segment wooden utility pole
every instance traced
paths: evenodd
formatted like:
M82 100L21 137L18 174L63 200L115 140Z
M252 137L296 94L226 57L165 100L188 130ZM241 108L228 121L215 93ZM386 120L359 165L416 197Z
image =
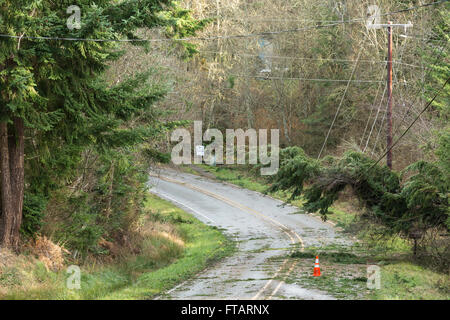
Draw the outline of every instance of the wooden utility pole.
M400 27L405 28L412 27L411 21L406 24L393 24L390 20L387 24L377 24L372 27L376 28L387 27L388 33L388 49L387 66L388 70L387 75L388 104L386 113L387 123L387 166L392 170L392 158L393 160L392 151L392 145L393 141L392 132L392 114L393 92L393 83L392 85L393 74L393 27Z

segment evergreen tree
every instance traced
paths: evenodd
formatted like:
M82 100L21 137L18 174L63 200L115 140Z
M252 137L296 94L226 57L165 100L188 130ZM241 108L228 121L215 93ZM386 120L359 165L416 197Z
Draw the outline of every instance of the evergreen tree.
M434 228L449 229L449 202L448 193L449 187L448 172L441 161L434 163L420 161L412 164L400 173L391 170L386 166L377 165L374 160L358 152L346 152L342 158L326 157L320 161L308 157L303 152L290 148L280 151L280 169L274 177L274 182L268 191L287 190L292 191L292 198L303 195L306 201L304 206L307 211L314 212L319 211L325 221L330 213L328 209L339 197L340 192L347 186L351 187L355 195L368 210L365 217L387 227L386 232L407 235L414 230L424 231ZM443 144L442 151L449 147Z
M120 1L100 0L95 2L84 0L75 1L21 0L0 0L0 34L9 36L0 38L0 137L1 203L0 246L17 248L19 241L19 232L22 222L25 186L37 192L48 193L55 181L70 175L78 163L83 151L90 147L106 153L114 148L129 147L144 141L162 128L144 119L151 119L154 112L151 105L165 94L163 88L152 86L149 81L151 73L146 72L115 86L108 85L102 75L110 62L121 56L119 39L139 39L137 32L139 28L163 28L167 37L183 37L192 35L206 23L194 20L189 13L170 0L132 0ZM67 8L74 4L79 6L81 15L80 28L68 28ZM60 38L104 39L109 41L69 41ZM29 196L30 208L42 207L35 198ZM140 116L139 125L128 126L127 122ZM25 156L32 159L25 164ZM193 47L187 46L188 53L192 51ZM144 42L135 42L140 45L149 45Z

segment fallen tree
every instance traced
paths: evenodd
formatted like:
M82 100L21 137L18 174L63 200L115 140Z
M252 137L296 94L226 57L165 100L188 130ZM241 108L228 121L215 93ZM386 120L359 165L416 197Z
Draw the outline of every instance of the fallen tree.
M310 159L299 147L283 149L280 155L281 159L279 172L273 178L273 183L268 191L287 190L292 191L291 201L302 195L306 201L304 208L310 212L319 212L325 221L330 213L329 208L339 197L344 188L349 187L367 210L364 218L374 221L386 227L386 232L390 234L399 234L404 236L419 235L425 234L427 230L435 229L448 231L450 227L448 189L449 191L449 171L438 161L434 162L420 161L412 164L400 172L391 171L387 167L376 164L374 160L358 152L347 152L341 158L327 157L321 160Z

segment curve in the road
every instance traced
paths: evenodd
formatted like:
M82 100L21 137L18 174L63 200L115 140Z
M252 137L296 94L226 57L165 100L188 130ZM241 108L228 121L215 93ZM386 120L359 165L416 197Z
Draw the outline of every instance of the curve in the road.
M299 243L301 246L301 251L304 251L304 244L302 238L298 234L298 233L282 224L274 219L267 216L253 209L222 196L178 180L166 177L159 176L158 178L165 181L182 185L193 190L197 191L221 201L239 209L254 215L268 222L280 230L287 235L293 245ZM272 278L266 283L256 295L252 297L252 301L258 299L270 285L276 277L280 274L284 267L288 263L288 259L285 259L282 265ZM173 201L191 209L212 222L214 222L212 219L200 213L194 209L174 199L167 195L163 195L165 196ZM270 299L275 295L284 283L282 280L267 298ZM284 278L287 278L294 268L296 263L293 263L284 275Z

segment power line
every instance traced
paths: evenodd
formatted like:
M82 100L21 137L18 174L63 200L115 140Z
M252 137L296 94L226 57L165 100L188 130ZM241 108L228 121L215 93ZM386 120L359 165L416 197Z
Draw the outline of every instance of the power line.
M282 19L260 18L256 17L244 18L236 18L224 16L212 16L214 17L210 17L210 19L220 20L222 21L226 20L233 21L241 21L246 22L250 21L265 22L299 22L324 23L329 23L342 22L342 20L323 20L301 19L288 19L290 18Z
M416 95L415 94L416 98L412 104L410 104L407 110L404 114L400 123L396 129L394 133L394 137L397 134L400 129L401 126L404 122L408 114L411 110L412 108L419 98L422 87L420 87ZM438 54L437 54L433 64L434 66L439 60L441 55L444 51L444 50L448 45L448 41L440 50ZM424 75L424 80L431 74L432 70L432 65L428 65L427 68L427 73L428 74Z
M286 77L264 76L256 76L248 75L230 74L230 76L246 78L252 78L264 80L298 80L303 81L324 82L344 82L365 83L378 83L383 82L385 81L373 80L357 80L341 79L337 79L315 78L306 78L290 77Z
M337 110L333 120L326 137L318 156L317 159L320 159L320 157L324 149L332 129L334 125L342 105L352 79L357 67L359 58L361 54L363 48L361 45L361 48L358 54L357 60L353 69L345 90Z
M424 36L419 36L412 34L408 34L410 35L399 35L399 37L406 38L410 38L418 40L421 40L423 42L435 42L439 43L443 42L447 42L447 40L438 39L434 39L430 37L426 38L422 37Z
M377 135L375 139L375 141L374 145L372 149L371 155L374 155L381 131L383 129L383 125L387 115L387 111L385 111L383 115ZM374 127L375 125L378 117L378 113L373 125ZM365 151L368 145L369 141L369 139L368 139L366 144L366 148L363 150ZM382 104L381 105L382 101L381 100L380 104L380 108L381 108ZM383 101L384 95L384 93L382 99ZM387 88L387 84L385 89L386 90ZM379 108L378 112L380 111L380 109Z
M416 117L413 121L397 140L393 144L368 170L369 170L379 163L388 153L390 151L393 149L406 134L417 121L420 117L431 105L445 87L448 83L450 80L450 76L446 81L442 87L436 94L428 103Z
M373 155L375 151L381 131L382 130L385 119L386 119L387 111L385 111L383 115L379 129L375 140L374 147L373 147L371 155ZM375 121L374 124L375 126ZM368 140L367 143L369 142ZM386 87L387 89L387 86Z
M365 152L367 148L372 134L378 118L382 105L387 88L387 83L384 89L376 115L364 148L363 153ZM379 131L378 132L376 138L374 147L372 150L372 155L374 151L378 142L378 140L382 127L382 123L383 125L386 115L386 113L385 113L382 120ZM400 61L404 60L403 59L403 54L405 49L404 45L400 56ZM371 114L369 116L366 126L366 128L370 120L370 116L371 116L373 110L371 110ZM396 72L395 75L396 79L398 79L397 74ZM363 141L364 135L361 141L362 142ZM365 134L366 130L365 128L364 134Z
M401 125L405 121L406 117L413 106L418 99L420 92L422 88L420 88L416 95L415 94L416 98L415 101L411 104L410 105L407 111L405 112L403 117L400 123L396 129L394 133L394 137L397 134L400 129ZM373 148L372 149L371 155L374 155L381 131L382 130L384 121L386 117L386 112L385 112L378 131ZM440 55L447 46L447 44L443 47L442 47L434 62L435 65L438 62ZM428 66L427 69L427 74L425 78L430 74L432 70L430 66ZM374 121L372 129L373 131L373 127L374 127L378 117L378 113L377 112L377 116ZM366 149L369 142L370 134L369 137L366 143L366 146L363 152L365 152ZM381 103L378 111L379 112L381 107ZM383 93L383 97L382 100L384 98L384 94Z
M363 154L365 152L367 148L371 137L377 121L382 106L386 91L387 91L387 84L386 84L381 98L379 106L377 111L376 116L373 123L367 139L366 144L363 150ZM380 130L377 135L376 140L377 142L381 129L382 126L380 126ZM384 121L384 116L382 122L383 123Z
M373 112L373 108L371 108L369 116L367 120L365 128L362 136L361 139L359 148L360 148L361 150L364 139L366 133L369 126L370 120L371 117ZM380 81L374 100L374 105L376 104L379 92L382 85L382 84ZM370 131L369 138L370 138L371 133ZM384 98L384 94L383 92L383 96ZM367 147L367 142L366 145ZM373 127L372 128L373 130ZM364 149L365 151L365 148Z
M33 36L0 34L1 38L27 39L32 40L48 40L69 41L102 42L164 42L171 41L175 42L196 41L206 41L224 39L234 39L256 37L282 34L326 28L348 23L350 24L368 20L365 18L355 18L357 19L344 20L328 24L318 24L314 26L275 31L268 31L257 33L238 35L217 36L205 37L188 37L176 39L176 38L139 39L108 39L86 38L64 37L40 36ZM436 5L449 1L450 0L442 0L426 4L412 7L383 14L378 15L379 17L391 15L410 11L425 7Z
M417 91L416 97L413 103L409 105L408 109L404 114L400 123L397 127L394 133L394 137L397 134L410 111L414 105L417 100L419 99L422 88L419 88L418 93ZM375 142L371 155L373 155L375 151L378 141L379 136L386 116L386 113L385 113L380 126ZM442 47L434 62L435 65L438 61L444 49L447 47L448 43L443 47ZM424 77L424 79L428 77L432 70L432 69L429 65L427 68L427 73Z
M63 37L39 36L20 36L14 35L0 34L0 37L7 38L25 39L34 40L48 40L71 41L98 42L167 42L171 41L175 42L196 41L205 41L225 39L232 39L247 38L263 36L276 35L280 34L297 32L329 27L334 26L341 24L342 23L332 23L334 24L312 26L312 27L297 28L285 30L273 31L268 31L257 33L237 35L220 36L202 37L171 38L143 39L107 39L85 38Z
M272 55L270 56L264 56L265 58L282 59L298 60L317 61L323 61L344 62L354 62L357 60L349 59L324 58L316 58L300 57L284 56ZM233 53L214 51L200 51L200 53L210 53L225 54L239 56L258 57L260 56L256 54L240 53ZM386 63L386 61L378 60L361 59L359 62L376 63ZM421 66L409 64L394 60L393 63L417 68L421 68Z
M372 149L371 155L373 155L376 149L378 142L379 137L385 120L387 115L387 111L385 111L376 137L374 145ZM382 100L380 101L380 105L375 119L372 128L371 133L375 126L381 108L385 93L388 87L387 83L386 82L385 90L383 94ZM405 50L405 46L403 46L401 52L400 57L400 61L404 60L403 59L403 55ZM370 140L371 134L370 134L367 140L366 145L363 152L367 149L368 144ZM395 78L398 79L397 72L393 74ZM388 105L389 103L391 98L390 96L388 99ZM401 92L400 90L400 94L401 96Z

